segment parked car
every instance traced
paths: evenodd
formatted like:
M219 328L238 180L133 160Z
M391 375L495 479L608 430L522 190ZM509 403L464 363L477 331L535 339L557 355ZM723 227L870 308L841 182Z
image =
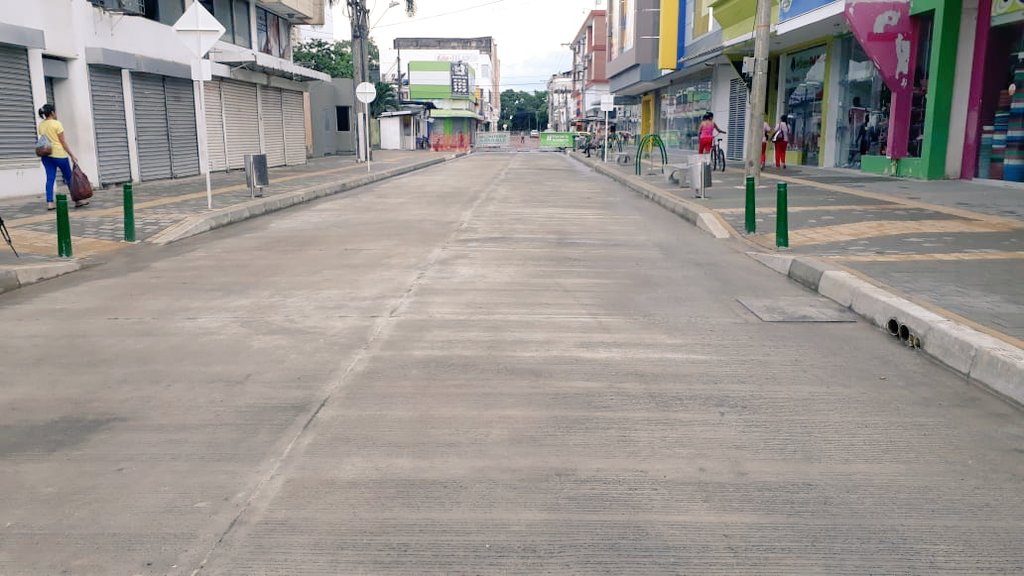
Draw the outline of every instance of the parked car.
M537 130L531 130L530 135L531 138L539 138L539 131Z

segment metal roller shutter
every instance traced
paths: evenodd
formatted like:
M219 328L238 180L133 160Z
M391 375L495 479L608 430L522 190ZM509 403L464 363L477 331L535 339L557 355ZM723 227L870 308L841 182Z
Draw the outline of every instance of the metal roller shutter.
M205 102L206 112L208 153L211 171L222 171L228 169L227 160L226 143L224 133L224 112L222 104L220 81L213 81L205 83Z
M171 160L163 76L141 73L133 73L131 77L135 117L140 175L142 180L162 179L172 177Z
M264 152L267 156L267 167L283 166L286 161L285 151L284 128L282 109L282 96L281 89L272 87L260 87L261 110L263 129Z
M169 140L170 144L172 174L175 178L199 174L199 160L194 90L192 81L179 78L165 77L164 82Z
M742 160L744 153L745 131L747 108L747 84L741 79L732 79L730 83L729 100L728 137L726 154L729 159Z
M29 160L37 159L34 152L37 130L27 53L26 49L0 45L0 160L14 159Z
M306 164L306 142L304 100L302 92L287 90L283 90L283 111L285 135L285 149L286 161L288 165Z
M239 169L244 167L244 154L260 154L259 121L258 114L256 85L232 81L223 81L223 104L225 112L225 118L227 138L226 146L228 157L228 168L233 169Z
M128 143L121 76L121 70L105 67L89 66L91 96L95 130L100 184L107 184L125 182L131 179Z

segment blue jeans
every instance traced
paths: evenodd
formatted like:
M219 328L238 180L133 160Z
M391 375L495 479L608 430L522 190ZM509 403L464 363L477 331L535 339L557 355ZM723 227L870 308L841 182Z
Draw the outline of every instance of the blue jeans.
M47 156L41 158L46 174L46 201L49 203L54 202L54 187L57 169L59 168L65 184L70 186L72 168L71 163L69 158L55 158Z

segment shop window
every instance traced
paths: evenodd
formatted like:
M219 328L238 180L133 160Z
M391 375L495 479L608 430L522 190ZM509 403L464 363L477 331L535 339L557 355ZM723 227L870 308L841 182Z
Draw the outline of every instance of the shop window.
M337 132L348 132L351 130L350 123L350 106L336 106L337 126Z
M288 21L266 10L257 6L257 35L258 49L262 52L279 58L290 59L291 55L290 25Z
M677 85L672 85L659 91L660 106L659 131L666 147L685 150L698 150L698 129L704 115L710 111L712 77L710 71Z
M877 68L866 54L855 38L847 36L838 43L840 54L838 71L840 108L835 116L836 128L836 167L859 168L864 155L885 155L891 99L891 92L884 82Z
M927 107L927 96L934 17L933 12L917 17L917 34L918 38L910 118L908 148L908 157L921 157L923 151L925 132L925 123Z
M977 177L1020 182L1024 180L1024 140L1016 132L1014 126L1024 125L1024 48L1024 22L1018 21L1005 22L1006 17L994 16L986 55L980 114L981 124L981 138L978 152Z
M787 115L792 137L788 149L799 154L799 163L805 165L819 165L820 138L822 130L822 112L826 58L826 46L819 46L785 56L782 73L784 78L784 96L780 113Z

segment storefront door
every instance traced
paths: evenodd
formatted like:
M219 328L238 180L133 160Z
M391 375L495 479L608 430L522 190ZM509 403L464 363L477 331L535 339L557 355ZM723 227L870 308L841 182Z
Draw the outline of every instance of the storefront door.
M876 67L853 36L847 36L835 44L840 52L837 71L839 108L834 116L836 141L835 167L860 168L862 155L885 156L891 94Z
M787 115L792 134L792 139L789 145L791 163L815 166L819 165L822 127L822 114L826 59L826 46L819 46L783 56L782 72L783 84L783 96L780 106L780 115Z

